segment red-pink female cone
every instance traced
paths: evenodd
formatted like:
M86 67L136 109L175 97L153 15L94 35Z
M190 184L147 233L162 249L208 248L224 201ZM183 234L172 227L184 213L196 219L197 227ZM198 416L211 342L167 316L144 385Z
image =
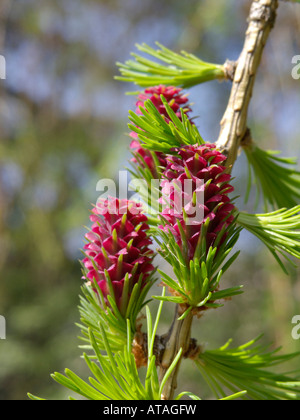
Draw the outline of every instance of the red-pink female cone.
M163 178L161 183L162 193L167 192L170 206L164 209L162 213L165 219L165 225L160 227L167 232L171 232L174 236L178 244L183 247L181 231L184 230L187 247L185 256L187 260L192 260L194 256L203 226L209 217L210 221L206 235L207 249L214 244L219 233L224 226L228 226L233 222L234 218L232 212L235 208L227 194L235 190L229 183L231 179L231 175L225 173L226 168L222 164L227 158L217 150L215 145L211 144L204 145L184 146L173 151L175 154L167 157L167 165L163 174ZM187 201L187 194L183 195L186 203L185 209L189 208L200 209L203 216L200 220L194 220L189 223L194 213L190 211L189 215L184 215L183 211L179 214L174 214L174 193L170 195L169 188L170 182L174 182L182 186L182 191L184 191L186 180L190 180L192 186L189 199ZM202 189L202 202L195 201L194 194L197 189ZM225 238L226 232L219 242L221 244ZM201 183L199 188L199 180Z
M142 280L142 288L145 286L154 270L152 263L154 255L154 253L149 247L153 241L146 235L149 228L147 221L147 217L143 213L140 205L130 201L111 198L111 199L100 202L93 210L90 218L93 224L90 232L86 234L87 243L84 248L86 257L83 261L86 273L85 278L93 283L97 282L107 303L107 296L111 295L115 300L119 309L124 313L124 301L128 302L130 295L135 284ZM129 285L124 296L124 290L125 280Z
M144 107L145 101L150 100L168 123L170 120L166 108L161 99L161 95L167 100L168 104L180 120L182 109L187 116L191 110L188 104L188 97L183 93L182 89L171 86L160 85L155 87L148 88L144 92L139 94L137 104L136 114L142 115L140 107ZM154 178L159 178L157 171L157 165L150 151L144 148L138 140L138 136L135 132L131 132L130 135L134 140L132 141L130 146L134 153L135 157L133 161L144 167L148 167L150 170ZM160 167L164 168L166 165L166 158L164 154L157 151L155 154Z

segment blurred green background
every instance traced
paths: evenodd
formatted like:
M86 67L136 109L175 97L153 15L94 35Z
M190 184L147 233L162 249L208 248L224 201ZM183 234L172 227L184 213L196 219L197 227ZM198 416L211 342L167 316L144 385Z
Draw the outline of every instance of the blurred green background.
M26 399L27 391L48 398L65 398L68 393L53 382L49 374L67 367L85 375L85 365L80 359L77 322L81 275L79 260L91 204L97 200L96 183L101 178L117 178L117 172L125 166L130 156L128 151L127 122L128 109L135 109L135 98L124 93L137 88L114 81L113 76L117 74L116 61L126 61L135 44L145 42L153 46L156 40L175 50L185 49L208 61L223 63L227 58L236 60L242 47L250 0L91 0L17 0L2 0L0 7L0 53L6 57L8 79L0 81L1 96L0 185L0 312L7 320L7 341L0 341L0 400ZM300 280L295 270L289 278L284 275L260 243L247 234L242 234L239 245L243 253L223 282L231 285L244 283L245 293L217 311L209 312L195 324L193 332L208 347L220 346L232 336L236 346L264 332L264 340L284 347L285 352L300 350L300 342L291 339L292 317L300 312ZM263 147L283 150L285 156L299 156L300 114L299 82L291 77L292 57L300 54L300 6L284 3L280 6L278 22L265 51L250 111L250 124L255 140ZM214 82L190 89L190 98L200 131L207 141L214 141L218 135L220 122L230 90L230 84ZM189 361L182 366L180 388L206 398L209 394ZM243 196L247 179L246 159L242 154L234 170L239 207L244 209ZM173 307L166 305L163 333L173 316ZM251 202L246 208L252 211Z

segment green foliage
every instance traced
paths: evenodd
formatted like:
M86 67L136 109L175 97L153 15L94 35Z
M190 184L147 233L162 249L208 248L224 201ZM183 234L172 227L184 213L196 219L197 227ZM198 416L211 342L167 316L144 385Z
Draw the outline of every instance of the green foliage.
M272 373L268 369L283 365L296 357L299 357L300 353L285 355L278 354L280 349L272 350L261 345L256 345L258 339L256 339L236 348L229 349L230 341L224 346L219 349L210 351L204 351L195 362L200 371L217 398L225 396L224 389L228 389L232 392L242 389L248 393L240 397L243 399L264 400L299 400L300 396L300 381L294 379L288 374Z
M293 158L282 158L278 157L279 151L267 151L263 150L256 145L251 145L244 148L249 164L249 176L248 189L246 197L247 202L253 181L253 176L257 191L257 206L260 198L263 198L265 212L271 209L290 208L294 207L299 203L300 197L300 171L294 168L297 164L297 160Z
M103 293L97 293L91 286L83 285L82 290L83 296L80 296L81 303L79 307L81 318L81 324L77 324L81 330L82 334L80 339L87 344L80 347L83 349L90 350L93 348L90 341L90 331L93 331L93 336L100 350L105 350L105 345L102 334L99 331L99 321L105 328L106 336L110 344L111 350L115 352L120 351L126 345L127 339L127 324L125 320L121 315L113 300L109 297L114 310L107 306L103 299L100 297Z
M166 121L163 115L159 113L152 101L148 100L144 102L144 107L139 107L143 115L140 116L131 111L129 113L129 119L133 124L129 124L129 128L138 134L138 136L144 147L150 150L158 152L170 153L171 149L175 147L179 147L184 145L203 144L204 142L196 126L191 123L182 109L181 113L182 121L178 118L163 96L161 94L161 98L169 116L171 122Z
M82 334L81 340L87 344L81 347L87 349L91 349L90 339L90 335L89 331L91 330L97 343L98 349L105 350L105 344L103 341L103 335L99 333L99 321L104 328L105 326L106 335L110 344L111 350L115 352L123 348L127 341L127 320L129 320L132 330L133 335L135 332L136 320L143 307L147 304L146 299L147 295L155 280L153 276L142 289L140 280L134 287L128 303L126 314L123 315L118 308L115 301L112 296L108 296L108 302L106 303L101 290L95 281L95 291L92 286L87 284L82 287L83 296L80 296L81 303L79 307L81 318L81 324L77 325L81 328Z
M133 339L132 334L132 327L127 319L127 331L126 344L123 349L114 354L111 344L111 339L107 332L106 326L99 320L98 327L98 333L102 338L101 340L104 345L105 352L103 355L95 337L91 327L89 330L89 339L96 356L97 362L92 361L91 358L84 354L84 359L92 375L89 379L89 383L85 382L77 375L68 369L65 370L65 375L56 372L52 375L53 379L76 394L89 400L160 400L163 388L168 378L176 366L182 354L182 348L178 353L170 367L161 382L159 381L155 362L156 358L153 352L155 337L162 310L162 302L158 309L156 320L153 327L153 322L149 307L146 308L147 316L148 346L148 363L146 375L144 382L141 381L131 349ZM179 399L188 394L192 399L200 399L191 393L182 393L175 399ZM28 394L31 399L38 399L30 394Z
M138 54L132 53L135 60L128 60L125 64L117 63L122 76L115 79L127 82L131 82L142 87L148 87L162 84L165 85L179 86L185 88L189 87L213 80L225 78L224 66L204 62L195 56L184 51L180 55L174 52L160 44L156 43L160 49L156 50L145 44L139 45L138 43L136 46L138 50L149 55L154 58L168 64L164 65L152 60L145 58Z
M284 209L279 210L272 213L264 214L250 214L243 212L239 213L237 220L236 222L260 239L264 243L274 256L286 274L288 274L287 269L279 257L279 254L292 263L288 255L300 259L300 205L288 210Z
M83 356L87 366L92 376L89 377L89 382L84 381L76 374L67 368L64 375L57 372L51 375L54 380L80 397L89 400L148 400L150 401L161 400L162 391L169 377L175 368L182 355L182 350L181 348L160 382L158 377L154 347L155 339L163 307L163 302L161 302L158 309L154 326L151 312L146 306L147 323L148 362L147 369L144 381L140 379L132 349L133 336L132 335L132 327L127 319L127 332L126 343L123 348L115 353L112 348L112 342L105 327L100 320L98 326L98 335L102 336L101 340L104 345L104 353L102 353L97 340L94 334L95 331L94 326L88 330L89 334L89 340L96 356L96 362L84 352ZM178 400L184 397L188 397L194 400L200 400L199 397L190 392L183 392L174 398ZM244 394L244 392L238 392L229 396L224 395L222 400L230 400L238 398ZM42 399L29 393L29 398L33 400L42 400ZM69 399L73 400L75 399L72 395ZM163 295L166 293L164 288Z
M156 297L155 298L189 306L183 315L182 319L194 308L216 308L224 305L215 302L237 295L241 293L241 286L223 290L219 290L220 281L223 275L237 258L240 252L236 253L226 261L227 258L237 242L241 228L237 228L233 223L227 230L227 237L220 246L219 243L224 234L224 229L220 231L215 242L215 247L210 247L207 252L206 233L210 222L209 217L206 222L202 227L201 233L193 260L188 263L185 253L176 242L174 237L171 232L165 233L160 226L153 228L154 237L160 247L159 253L170 265L173 269L176 281L159 269L164 283L172 290L176 296ZM186 245L185 233L181 230L181 238L184 250ZM162 225L164 221L162 217Z

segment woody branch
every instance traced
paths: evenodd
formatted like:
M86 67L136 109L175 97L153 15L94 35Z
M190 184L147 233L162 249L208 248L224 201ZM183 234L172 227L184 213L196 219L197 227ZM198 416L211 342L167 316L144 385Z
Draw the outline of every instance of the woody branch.
M221 122L221 129L219 137L217 141L217 147L227 155L227 159L226 166L231 169L237 157L239 148L248 131L247 121L249 106L252 95L257 73L265 46L276 19L276 13L278 6L278 0L254 0L252 3L249 18L249 25L246 34L244 46L238 61L234 77L230 96L227 108Z

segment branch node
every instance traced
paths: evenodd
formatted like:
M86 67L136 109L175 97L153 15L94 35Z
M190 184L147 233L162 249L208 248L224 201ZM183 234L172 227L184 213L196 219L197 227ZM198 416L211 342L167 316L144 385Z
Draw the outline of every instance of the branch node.
M257 22L261 24L266 23L270 23L274 24L275 18L276 18L276 14L273 9L272 9L268 6L255 2L252 5L250 12L249 21Z
M237 61L226 60L225 64L224 65L225 80L228 80L233 81L234 79L235 73L237 66Z
M183 357L186 359L196 360L201 352L202 352L202 348L201 346L197 344L197 340L193 338L191 338L189 347L185 353L184 353Z
M242 140L241 141L241 147L246 148L248 148L252 146L253 144L253 140L251 131L248 127L246 131L246 132Z

